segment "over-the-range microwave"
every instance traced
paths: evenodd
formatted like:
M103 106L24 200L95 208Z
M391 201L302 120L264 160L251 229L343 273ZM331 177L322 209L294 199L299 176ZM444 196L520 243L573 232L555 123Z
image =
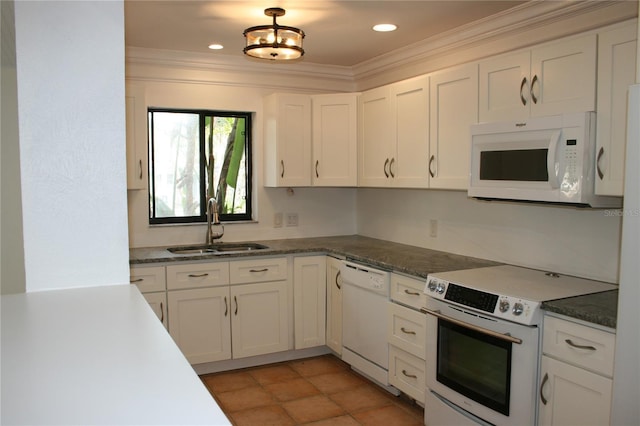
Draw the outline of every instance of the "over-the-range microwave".
M587 207L614 208L622 206L622 197L600 196L594 194L595 182L595 133L596 117L594 111L533 118L516 122L482 123L471 126L471 151L470 180L468 195L476 198L566 204Z

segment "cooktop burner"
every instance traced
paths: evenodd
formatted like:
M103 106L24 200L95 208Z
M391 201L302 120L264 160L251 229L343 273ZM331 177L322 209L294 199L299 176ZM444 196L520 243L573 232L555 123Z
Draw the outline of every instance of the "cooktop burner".
M428 276L424 292L431 297L455 304L472 308L494 316L527 325L537 324L539 320L541 302L617 289L617 286L607 283L508 265L496 266L432 274Z

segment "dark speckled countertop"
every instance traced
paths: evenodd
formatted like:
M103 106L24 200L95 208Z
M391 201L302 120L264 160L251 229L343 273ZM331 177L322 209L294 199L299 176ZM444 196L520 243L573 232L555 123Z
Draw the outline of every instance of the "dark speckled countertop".
M247 257L312 253L325 253L364 263L387 270L425 278L431 273L476 268L500 264L487 260L464 256L356 235L348 236L322 237L276 240L251 241L265 245L269 249L254 251L217 254L187 255L172 254L164 247L136 248L130 249L130 265L157 263L168 263L182 261L196 261ZM617 290L600 293L557 300L543 303L542 309L608 327L615 328L617 312Z

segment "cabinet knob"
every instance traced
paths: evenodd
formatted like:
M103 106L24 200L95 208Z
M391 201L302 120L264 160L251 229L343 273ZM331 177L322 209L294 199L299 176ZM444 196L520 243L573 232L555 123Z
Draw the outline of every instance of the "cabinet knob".
M432 166L435 160L435 155L431 155L429 162L428 169L430 177L433 178L435 177L435 174L432 168Z
M389 173L387 171L387 167L389 163L389 159L387 158L385 161L383 168L384 173L387 179L388 177L389 179Z
M524 106L526 106L527 102L527 99L524 97L523 92L525 86L527 82L527 78L525 77L523 77L520 88L520 98L523 105Z
M537 104L538 100L535 95L534 92L534 86L538 79L537 75L534 75L534 76L531 83L530 92L531 98L534 104Z
M319 164L319 160L316 160L315 166L315 170L316 178L319 178L318 168Z
M545 385L549 378L547 373L546 372L540 386L540 398L543 404L546 405L547 405L548 400L544 397L543 393L543 389Z
M285 161L281 160L281 178L285 177L284 176L285 170L284 162Z
M395 174L393 173L392 166L394 164L395 160L395 158L392 158L389 164L389 172L392 178L395 178Z
M596 163L596 167L598 176L600 180L603 180L604 175L600 167L600 163L601 159L604 154L604 147L601 147L598 153Z

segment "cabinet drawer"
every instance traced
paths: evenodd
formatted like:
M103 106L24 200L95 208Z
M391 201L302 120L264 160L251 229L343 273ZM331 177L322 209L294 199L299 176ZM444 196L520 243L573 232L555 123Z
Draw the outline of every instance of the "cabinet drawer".
M425 373L426 365L424 360L414 356L393 346L389 346L389 383L396 387L419 402L424 403L425 399Z
M229 284L229 262L218 262L216 263L186 264L176 265L170 265L166 267L167 281L167 287L169 290L206 287L224 285Z
M588 369L612 378L613 369L615 342L615 334L554 317L546 316L544 320L543 343L543 352L548 355L571 364Z
M391 276L391 286L390 295L391 299L411 307L418 309L425 306L427 297L424 293L425 284L426 280L412 278L394 273Z
M165 270L164 266L156 266L152 267L134 267L130 268L130 283L135 284L142 293L164 291L166 290Z
M390 345L396 346L424 360L426 357L426 315L422 313L391 302L388 305L388 322L387 320L388 333L387 337Z
M283 257L281 258L271 258L253 259L241 261L234 261L230 262L230 280L231 284L248 283L262 282L284 280L287 278L287 259Z

